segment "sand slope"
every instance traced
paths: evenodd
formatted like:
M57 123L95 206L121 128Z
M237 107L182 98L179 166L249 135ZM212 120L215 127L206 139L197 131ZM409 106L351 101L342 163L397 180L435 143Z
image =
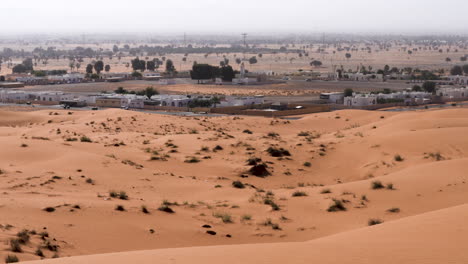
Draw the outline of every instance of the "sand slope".
M212 263L315 263L422 263L426 264L453 263L466 263L468 259L466 252L466 245L468 241L468 228L464 220L468 215L468 204L446 209L375 226L360 229L307 242L299 243L255 244L248 245L203 247L130 252L68 258L29 263L64 263L68 264L81 263L142 263Z

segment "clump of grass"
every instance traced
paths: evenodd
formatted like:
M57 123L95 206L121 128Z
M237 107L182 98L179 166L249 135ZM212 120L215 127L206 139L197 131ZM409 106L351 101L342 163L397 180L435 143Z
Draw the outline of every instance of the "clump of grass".
M280 206L273 201L273 200L269 198L265 198L264 200L264 204L269 205L270 205L273 211L278 211L280 210Z
M213 151L219 151L223 150L223 147L219 145L216 145L213 149Z
M90 143L93 141L88 137L86 136L82 136L80 139L81 142L85 142Z
M192 157L189 157L183 162L188 163L199 163L200 161L197 157L191 156Z
M120 192L115 191L111 190L113 191L109 191L109 196L113 198L117 198L123 200L128 200L129 198L125 191L118 191Z
M326 210L329 212L347 211L345 210L347 210L342 201L337 199L333 199L333 204L329 206L330 207Z
M87 178L86 181L86 183L94 185L94 180L90 178Z
M123 205L117 205L115 208L116 211L125 211L125 209Z
M160 211L162 211L168 213L175 213L175 212L172 208L168 207L170 206L166 203L164 201L158 209Z
M145 205L142 205L141 207L141 211L146 214L150 214L150 213L148 209Z
M280 136L279 135L279 134L275 132L270 132L266 135L269 137L275 138Z
M248 129L246 129L242 131L244 132L242 133L248 134L252 134L254 133L250 130Z
M307 167L311 167L312 164L309 162L304 162L303 166Z
M25 229L23 229L23 230L17 233L18 240L21 244L25 244L29 242L30 240L30 238L29 231Z
M19 260L17 256L15 255L7 255L7 257L5 259L5 263L15 263L19 262Z
M24 143L20 145L22 146L20 147L26 148L24 147L28 147L28 145Z
M331 189L327 188L320 191L322 192L319 193L323 194L327 194L332 193Z
M233 222L232 219L231 215L227 213L213 213L213 216L217 218L220 218L221 219L223 223L231 223Z
M19 240L20 239L10 239L10 250L13 252L21 253L22 251L21 244Z
M274 157L278 157L291 156L290 152L287 150L283 148L268 147L267 151L270 155L270 156Z
M35 252L35 256L36 255L40 257L45 257L43 252L40 247L38 247Z
M383 189L384 187L384 186L381 181L373 181L371 184L371 188L375 190L378 189Z
M260 158L254 157L252 157L247 160L247 165L248 165L252 166L257 165L257 164L262 162L262 159Z
M298 197L307 196L309 195L305 192L301 191L295 191L292 195L292 197Z
M233 181L232 184L233 187L236 188L242 189L246 187L245 186L242 182L238 181Z
M386 189L391 190L395 190L393 183L390 183L386 184Z
M368 221L368 225L371 226L383 223L383 220L379 219L369 219Z
M310 135L311 134L307 131L302 131L298 133L298 136L302 137L306 137Z
M274 230L281 230L280 226L278 225L280 224L275 223L269 218L267 218L264 222L260 223L262 224L260 225L269 226Z
M398 162L400 162L404 161L404 158L398 154L394 156L394 160Z
M388 208L387 212L394 213L399 213L400 212L400 208L394 207L389 209Z
M246 221L250 221L252 218L252 216L248 214L245 214L241 216L241 220Z

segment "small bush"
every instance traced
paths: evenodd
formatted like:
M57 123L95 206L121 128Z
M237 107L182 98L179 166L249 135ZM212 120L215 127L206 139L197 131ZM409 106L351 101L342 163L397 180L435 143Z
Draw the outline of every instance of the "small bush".
M40 250L42 249L38 247L35 252L35 256L36 255L40 257L45 257L42 250Z
M28 147L28 145L23 143L22 145L21 143L21 147L26 148L24 147Z
M309 162L304 162L303 166L307 167L311 167L312 164Z
M90 143L93 141L88 137L86 136L82 136L80 139L81 142L85 142Z
M223 223L231 223L233 222L232 219L231 215L227 213L214 213L213 215L214 217L219 218L221 219Z
M280 224L275 223L274 224L270 218L268 218L262 223L261 224L265 226L269 226L274 230L281 230L280 226L278 225Z
M384 187L384 185L379 181L373 181L371 184L371 188L375 190L378 189L383 189Z
M18 240L21 244L25 244L29 242L30 238L29 233L29 231L25 229L17 233Z
M258 164L258 163L262 162L262 159L261 158L251 157L253 158L249 158L247 161L247 165L253 166Z
M192 156L193 157L189 157L183 162L188 163L197 163L201 161L196 157Z
M270 205L273 211L278 211L280 210L280 206L277 204L271 199L268 198L264 200L264 204L269 205Z
M54 212L55 210L55 208L53 207L47 207L43 209L44 211L49 212Z
M347 210L345 206L344 206L342 201L341 200L333 199L333 204L329 206L330 207L326 210L329 212L345 211Z
M141 206L141 211L146 214L149 214L150 213L146 206L144 205Z
M219 145L216 145L213 149L213 151L219 151L223 150L223 147Z
M249 134L253 134L254 133L250 130L248 129L244 129L246 130L243 130L243 133Z
M160 211L162 211L168 213L175 213L175 211L167 205L163 203L158 209Z
M389 209L388 208L387 212L394 213L399 213L400 212L400 208L394 207Z
M391 190L395 190L393 183L389 183L386 185L386 189Z
M21 244L19 240L17 239L10 239L10 250L13 252L21 253L22 251Z
M297 191L293 193L292 196L293 197L298 197L307 196L309 195L305 192L301 191Z
M244 221L250 221L252 218L252 216L248 214L245 214L241 216L241 219Z
M232 181L232 185L235 189L236 188L242 189L246 187L245 186L242 182L238 181L234 181L233 183Z
M404 161L404 158L398 154L394 156L394 160L398 162L400 162Z
M17 256L15 255L7 255L7 257L5 259L5 263L15 263L19 262L19 260Z
M383 223L383 220L377 219L369 219L368 221L368 225L371 226Z
M279 134L275 132L270 132L266 135L269 137L273 137L274 138L279 137Z
M290 152L289 151L284 149L285 148L281 148L269 147L267 150L267 151L270 155L270 156L274 157L278 157L291 156Z
M123 200L128 200L129 198L125 191L118 191L120 192L114 191L109 191L109 196L113 198L117 198Z
M327 188L325 189L324 189L319 193L324 194L328 194L333 192L329 189Z
M116 211L125 211L125 209L123 205L117 205L115 208Z

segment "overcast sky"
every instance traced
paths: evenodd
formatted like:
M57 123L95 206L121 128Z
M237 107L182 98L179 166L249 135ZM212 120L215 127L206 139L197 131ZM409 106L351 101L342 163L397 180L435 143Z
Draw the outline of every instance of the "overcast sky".
M180 34L180 32L195 33L229 33L252 32L282 33L286 32L302 33L317 32L398 34L403 33L443 33L468 34L468 0L318 0L164 0L74 0L0 0L0 34L9 33L53 33L114 32L119 33L132 32L171 33Z

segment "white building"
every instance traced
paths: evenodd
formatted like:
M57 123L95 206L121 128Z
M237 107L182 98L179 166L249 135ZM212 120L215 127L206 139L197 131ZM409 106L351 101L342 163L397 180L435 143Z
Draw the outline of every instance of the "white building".
M254 96L248 97L230 96L226 96L225 98L221 100L219 105L220 107L239 106L245 106L259 104L263 104L264 102L264 96Z
M328 101L326 102L328 103L339 104L343 103L344 95L344 93L342 92L333 92L329 93L321 93L320 95L320 99Z
M468 96L468 88L441 88L437 90L437 94L441 96L445 99L456 99L467 98Z
M65 83L78 83L83 81L85 76L83 75L85 74L77 73L68 73L70 74L58 75L52 75L47 77L49 81Z
M371 95L358 95L360 94L348 97L344 97L344 105L349 106L363 106L376 105L377 103L377 96Z
M468 76L460 76L456 75L458 76L448 76L448 79L455 84L464 85L468 85Z

